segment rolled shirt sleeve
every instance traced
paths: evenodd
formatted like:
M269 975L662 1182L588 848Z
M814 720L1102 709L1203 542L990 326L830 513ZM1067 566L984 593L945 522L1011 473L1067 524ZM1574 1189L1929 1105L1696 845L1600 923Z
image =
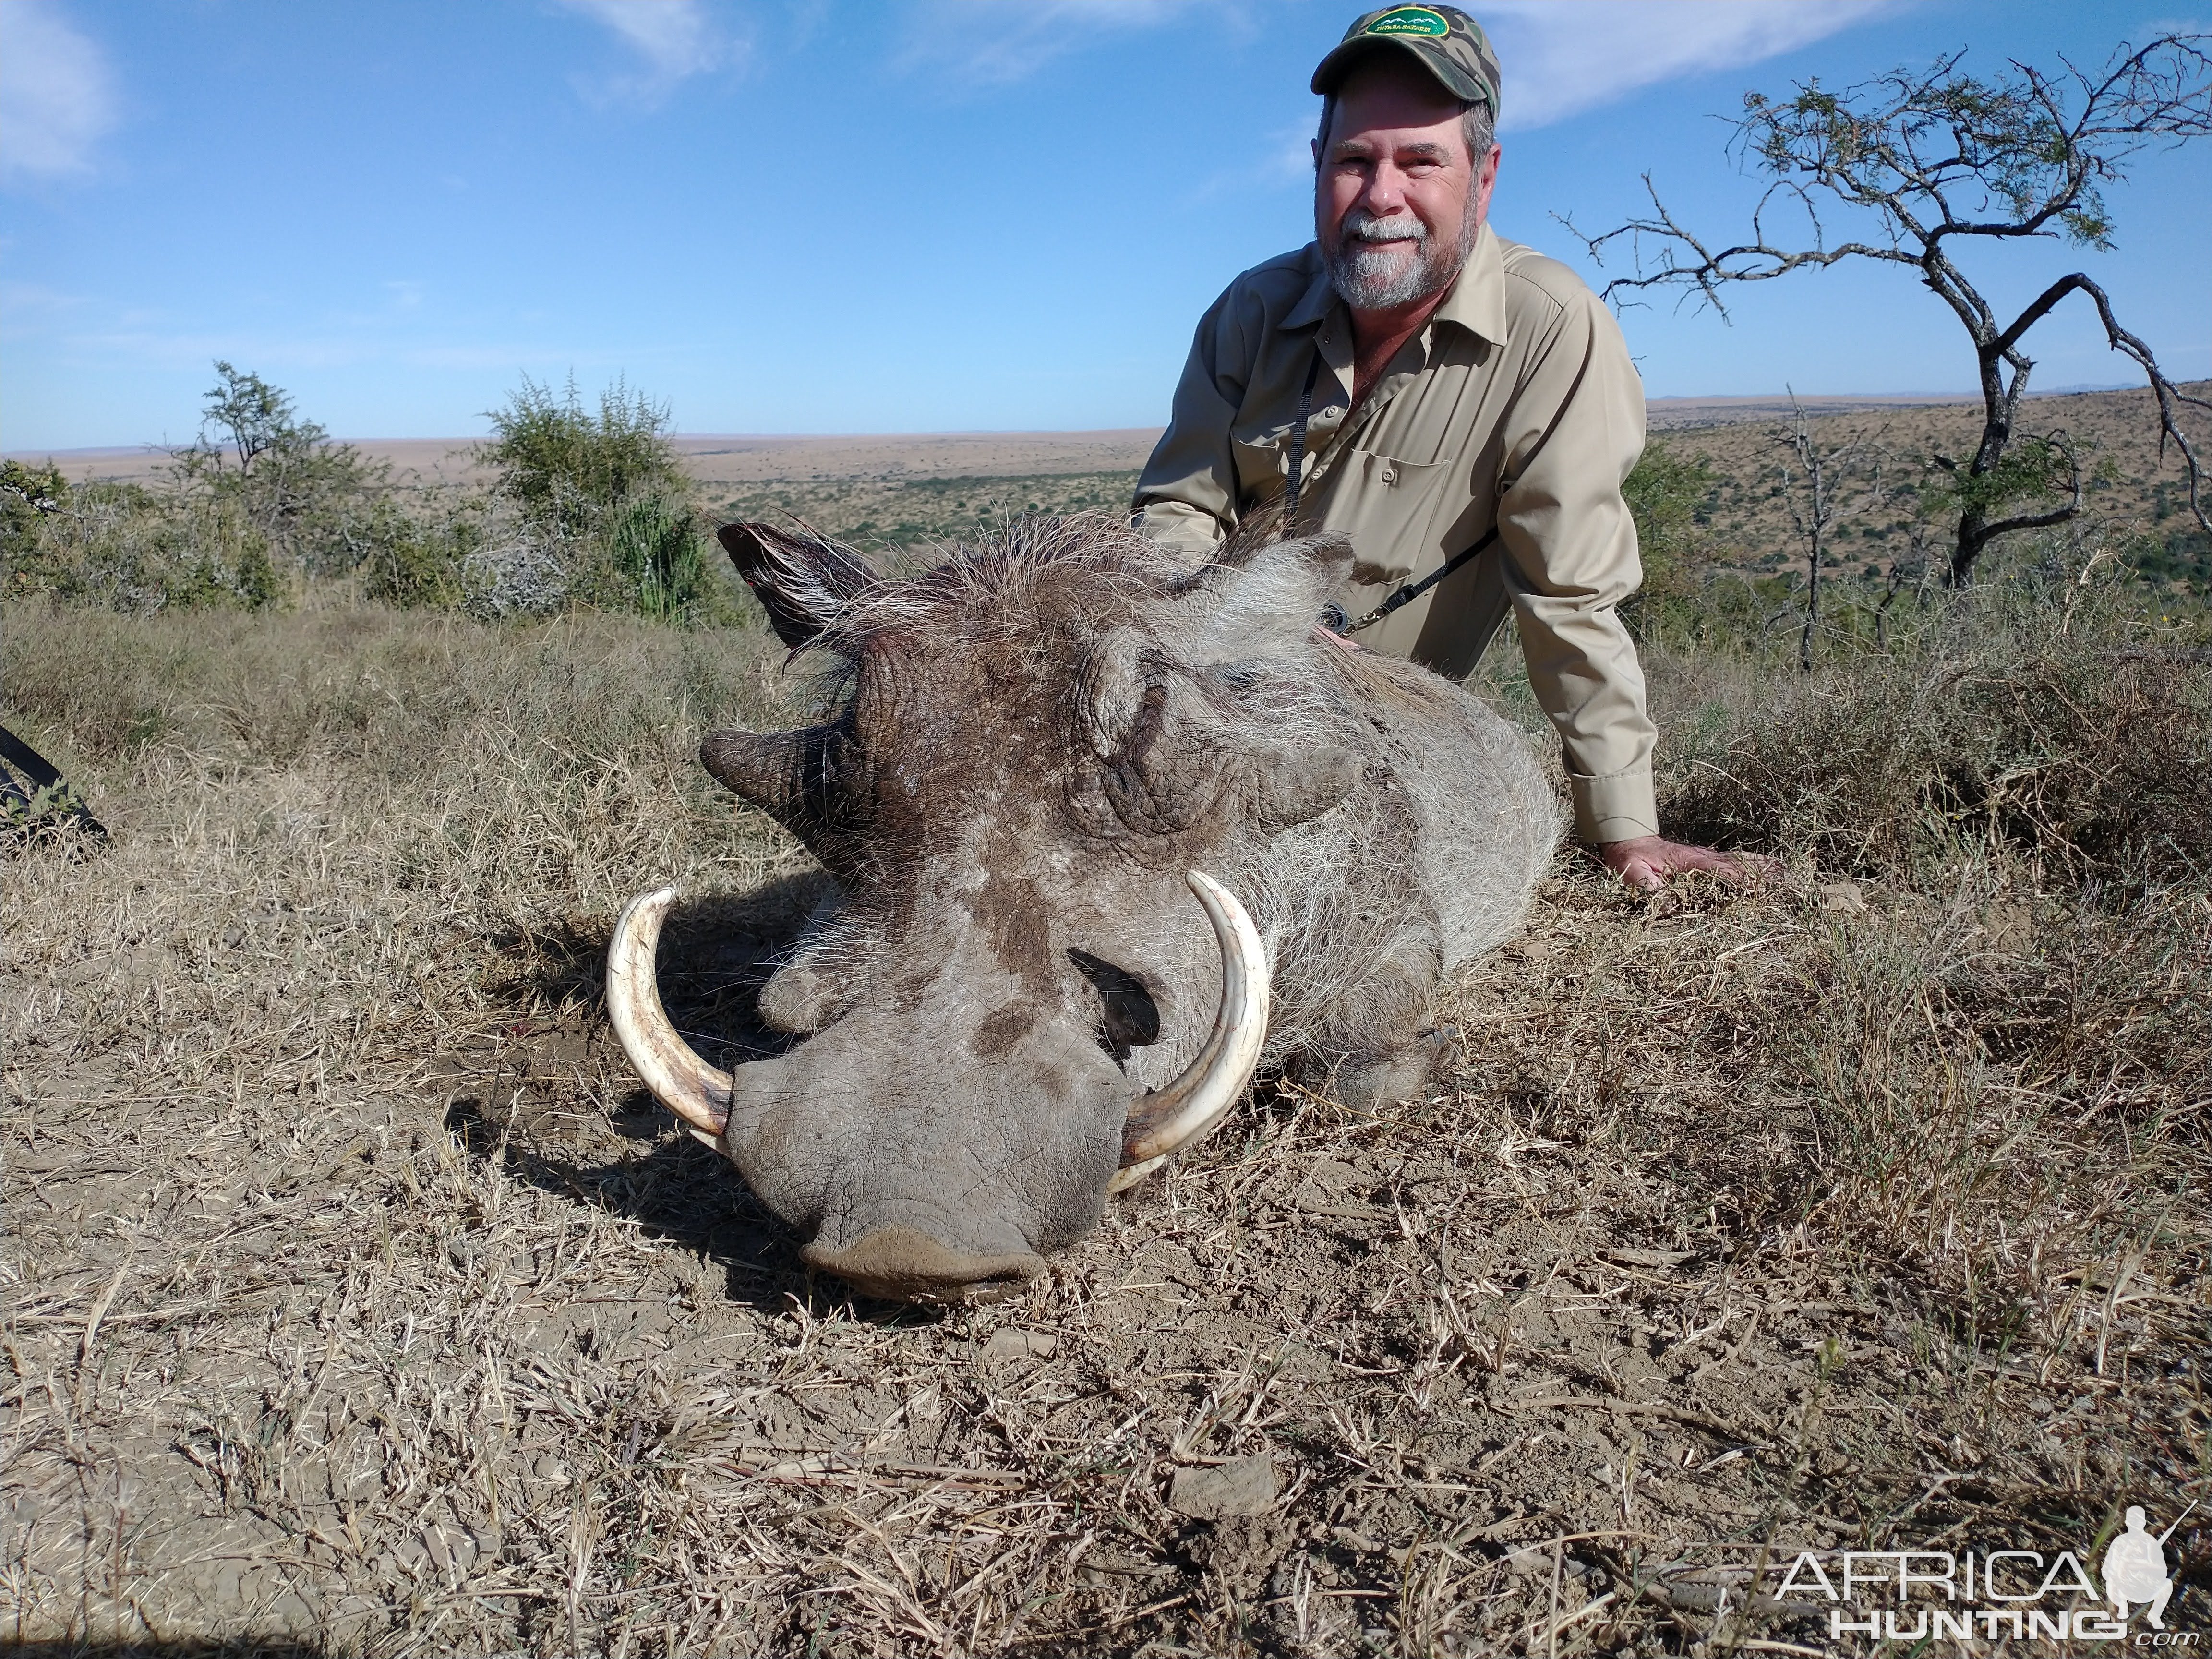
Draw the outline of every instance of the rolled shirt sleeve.
M1238 289L1231 287L1200 321L1174 396L1170 422L1141 474L1135 498L1135 522L1152 538L1201 560L1235 527L1239 514L1237 475L1230 433L1243 401L1251 345L1234 313L1240 307Z
M1599 843L1658 833L1651 763L1656 734L1647 713L1644 677L1619 608L1641 584L1636 529L1620 491L1645 440L1643 391L1615 320L1586 289L1563 308L1530 362L1515 410L1514 436L1501 477L1497 520L1504 556L1499 572L1516 620L1532 690L1560 737L1579 837Z

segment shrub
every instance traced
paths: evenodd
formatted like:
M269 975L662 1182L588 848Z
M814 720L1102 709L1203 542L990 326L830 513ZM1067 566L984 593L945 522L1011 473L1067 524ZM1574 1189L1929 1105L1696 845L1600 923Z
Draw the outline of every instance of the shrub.
M40 515L34 537L9 538L8 587L13 592L48 592L60 599L137 613L226 606L260 611L278 602L285 590L265 537L231 500L128 483L95 481L70 490L65 505Z
M199 441L173 455L173 476L183 495L203 495L235 508L264 538L276 561L307 576L333 576L354 571L400 528L387 509L389 467L368 462L350 445L333 442L322 425L300 416L289 394L220 359L215 364L219 381L208 393Z
M574 531L587 527L599 512L640 495L681 495L686 480L665 436L669 422L669 410L619 380L602 392L596 416L584 409L572 378L560 396L526 376L504 408L487 413L495 437L475 450L476 459L495 474L495 489L534 517Z
M462 561L465 603L472 614L485 617L536 614L566 605L628 611L670 621L728 617L728 597L713 571L682 469L666 438L668 408L619 381L601 393L596 415L585 408L572 380L559 395L526 377L504 408L489 414L495 436L475 454L495 474L494 495L514 513Z
M1681 455L1660 439L1648 441L1640 459L1622 486L1622 495L1636 524L1647 592L1679 588L1687 568L1703 551L1700 519L1719 483L1710 463L1703 457Z
M477 535L473 514L449 499L429 498L418 502L415 513L404 513L388 502L385 507L394 521L389 533L380 537L360 567L363 592L368 598L404 609L450 609L459 604L463 594L461 563L474 547Z
M618 383L587 413L571 383L560 396L529 380L491 419L495 436L476 454L495 475L491 490L406 487L298 412L290 397L257 375L218 361L198 441L179 451L154 483L94 483L72 489L58 471L9 462L0 477L0 592L37 593L137 613L221 606L264 610L313 582L356 577L367 598L404 608L459 609L483 620L536 616L576 607L623 611L665 621L734 620L734 596L712 565L681 468L665 439L667 409Z
M694 614L711 597L711 582L703 537L690 507L663 495L647 495L623 502L606 516L602 531L605 555L599 599L604 608L629 610L666 621Z
M46 519L67 508L71 493L67 479L50 460L42 469L9 459L0 462L0 553L12 570L36 543Z
M322 426L300 417L289 396L260 378L219 361L198 441L176 452L155 483L96 481L72 488L51 464L40 470L8 462L0 480L0 564L9 593L38 592L136 613L222 606L265 610L313 579L345 575L372 562L404 563L414 526L393 502L387 468L367 462L350 446L331 442Z

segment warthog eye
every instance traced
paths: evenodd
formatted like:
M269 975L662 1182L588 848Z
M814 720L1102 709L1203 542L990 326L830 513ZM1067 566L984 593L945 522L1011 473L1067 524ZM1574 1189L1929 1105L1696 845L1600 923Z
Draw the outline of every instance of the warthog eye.
M1115 964L1079 949L1070 948L1066 955L1099 994L1102 1009L1098 1038L1101 1048L1119 1065L1125 1065L1133 1048L1148 1046L1158 1041L1161 1029L1158 1010L1152 997L1136 976Z

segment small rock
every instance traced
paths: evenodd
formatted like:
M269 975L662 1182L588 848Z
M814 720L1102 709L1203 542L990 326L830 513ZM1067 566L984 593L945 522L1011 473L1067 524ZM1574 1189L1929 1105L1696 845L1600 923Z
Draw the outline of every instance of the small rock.
M1652 1267L1671 1267L1690 1260L1692 1252L1658 1249L1639 1247L1615 1246L1608 1249L1603 1253L1608 1259L1621 1264Z
M1279 1480L1271 1456L1263 1454L1207 1468L1189 1468L1175 1469L1170 1480L1168 1504L1176 1512L1201 1521L1262 1513L1273 1504L1279 1491Z
M474 1565L481 1551L473 1530L434 1519L422 1531L421 1540L429 1558L441 1573L463 1573Z
M1840 881L1824 884L1820 889L1819 906L1823 911L1846 915L1859 915L1867 910L1867 903L1863 889L1853 881Z
M979 1357L987 1363L1002 1363L1022 1358L1042 1358L1050 1357L1056 1350L1056 1337L1049 1333L1027 1331L1011 1327L999 1328L979 1349Z
M1505 1559L1508 1571L1514 1576L1527 1577L1548 1573L1552 1571L1553 1553L1551 1545L1547 1543L1525 1547L1510 1553Z

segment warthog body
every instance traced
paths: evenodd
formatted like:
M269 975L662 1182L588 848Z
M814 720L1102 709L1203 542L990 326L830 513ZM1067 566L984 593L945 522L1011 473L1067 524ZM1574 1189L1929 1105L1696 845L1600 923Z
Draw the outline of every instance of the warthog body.
M1461 688L1413 665L1318 641L1312 626L1346 577L1352 552L1340 538L1235 549L1196 574L1112 520L1035 520L964 550L918 580L881 581L849 550L760 526L731 526L722 538L785 641L834 653L843 676L836 718L801 732L713 734L702 748L709 771L800 837L838 880L842 904L812 927L762 993L765 1018L805 1038L785 1055L716 1073L667 1033L624 1037L647 1079L730 1155L759 1196L810 1240L806 1257L876 1295L948 1298L1021 1283L1093 1225L1149 1107L1181 1088L1186 1068L1235 1073L1206 1110L1218 1113L1252 1073L1251 1055L1221 1060L1231 929L1193 899L1203 870L1242 903L1265 947L1273 1001L1259 1064L1334 1076L1341 1092L1371 1097L1420 1081L1437 980L1515 932L1559 834L1554 797L1522 736ZM648 979L655 911L642 948L617 937L616 978Z

